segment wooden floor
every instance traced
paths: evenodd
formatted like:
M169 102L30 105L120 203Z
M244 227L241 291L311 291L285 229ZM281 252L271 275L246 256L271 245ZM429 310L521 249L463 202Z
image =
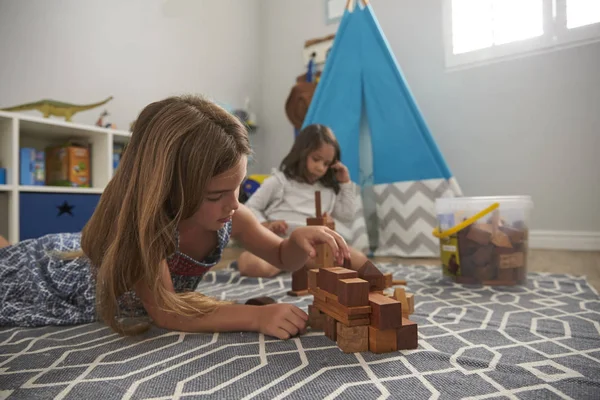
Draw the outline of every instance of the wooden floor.
M578 252L546 250L531 250L529 255L528 264L528 271L560 273L569 273L575 275L585 275L590 283L600 292L600 252ZM439 267L440 263L438 259L417 259L395 258L385 258L379 257L372 260L375 262L393 262L401 264L411 264L428 265L434 267ZM241 251L239 248L226 248L223 259L216 268L222 268L228 265L232 261L237 258Z

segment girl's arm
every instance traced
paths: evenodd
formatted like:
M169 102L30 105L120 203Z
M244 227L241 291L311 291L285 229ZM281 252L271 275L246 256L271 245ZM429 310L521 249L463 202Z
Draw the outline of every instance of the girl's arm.
M349 250L343 238L335 232L325 227L320 226L302 227L295 229L289 238L283 239L261 225L251 212L244 205L240 206L233 216L232 231L232 236L241 242L247 250L280 269L287 271L295 271L303 267L310 258L316 256L315 243L325 243L333 249L334 254L338 254L338 261L342 266L344 258L349 258Z
M308 317L304 312L297 307L290 304L272 304L268 306L255 306L236 304L224 304L217 307L215 311L209 314L191 317L178 315L164 310L157 306L155 295L152 290L141 280L135 286L135 292L142 301L147 312L157 326L166 329L187 332L214 332L237 331L256 331L282 339L286 339L304 331ZM161 283L168 292L175 293L167 263L163 261L161 265L160 277Z
M276 192L280 189L281 183L276 176L271 176L264 180L257 190L253 193L245 204L254 214L260 223L266 222L268 219L265 213L267 208L275 198Z
M355 217L356 212L356 208L355 197L356 197L354 184L350 181L344 183L340 183L340 191L337 195L335 201L334 207L331 215L332 217L341 221L352 221Z

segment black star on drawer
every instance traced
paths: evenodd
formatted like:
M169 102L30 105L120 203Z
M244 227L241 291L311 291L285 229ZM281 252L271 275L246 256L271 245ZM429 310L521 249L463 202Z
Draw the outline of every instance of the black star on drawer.
M68 214L72 216L74 216L73 215L72 211L75 206L74 205L70 205L66 202L68 201L64 201L62 205L57 206L57 207L59 211L57 216L60 216L64 214Z

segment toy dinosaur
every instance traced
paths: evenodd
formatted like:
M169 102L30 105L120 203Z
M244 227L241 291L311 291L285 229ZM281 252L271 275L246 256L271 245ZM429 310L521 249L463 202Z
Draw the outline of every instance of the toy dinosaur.
M65 117L65 121L71 121L72 116L77 112L89 110L103 105L113 99L113 95L103 101L96 103L84 105L79 105L46 99L35 102L0 109L2 111L12 111L16 112L21 111L36 110L42 112L45 119L52 115L60 117Z

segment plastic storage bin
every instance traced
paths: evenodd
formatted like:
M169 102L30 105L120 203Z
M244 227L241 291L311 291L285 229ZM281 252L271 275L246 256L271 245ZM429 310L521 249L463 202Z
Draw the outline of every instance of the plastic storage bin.
M474 197L440 198L436 200L436 212L440 227L432 233L440 239L440 250L443 272L446 276L450 276L456 281L462 283L493 285L514 285L526 282L529 224L533 203L529 196L501 196L497 197Z

